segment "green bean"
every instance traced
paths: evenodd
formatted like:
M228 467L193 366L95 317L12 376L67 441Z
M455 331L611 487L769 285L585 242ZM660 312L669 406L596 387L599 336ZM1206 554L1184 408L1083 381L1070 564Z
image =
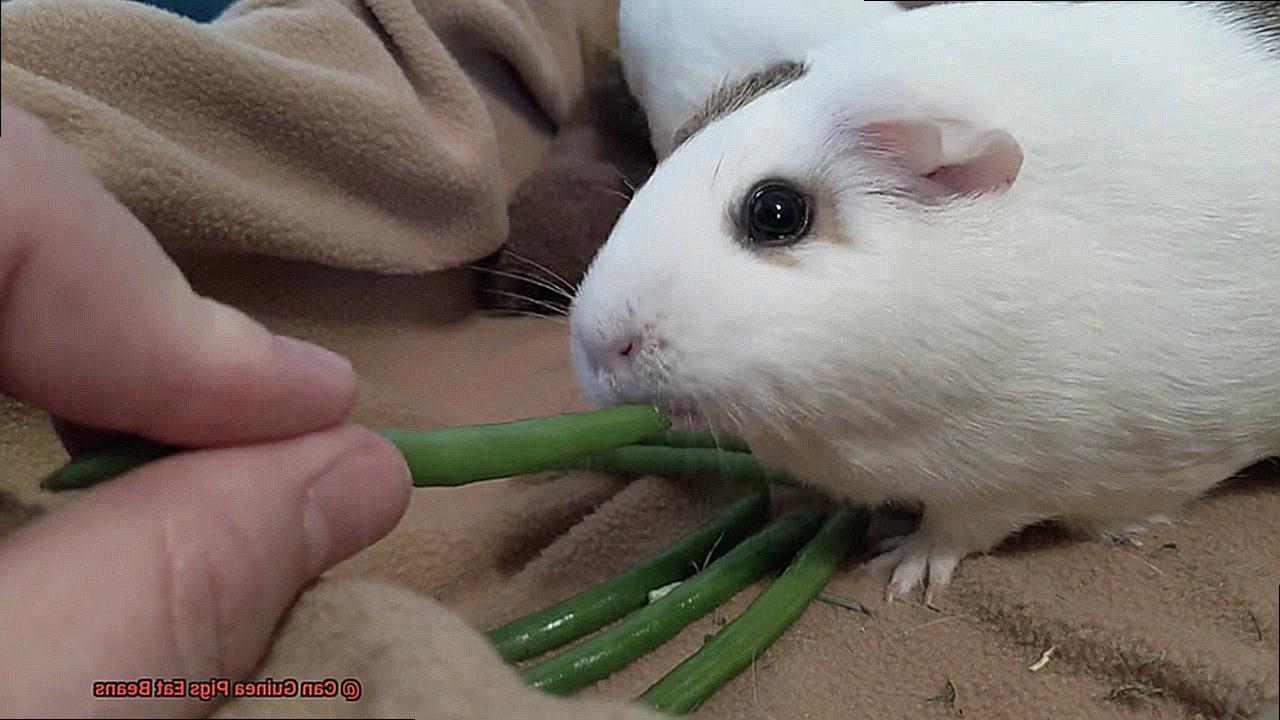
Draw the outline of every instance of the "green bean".
M410 430L388 429L379 431L394 443L405 456L416 486L452 486L482 480L540 472L572 458L635 442L667 428L670 424L657 407L646 405L625 405L600 410L529 419L497 424L464 426L426 432Z
M746 668L792 624L827 584L848 552L865 537L869 519L866 508L845 506L838 509L797 555L785 572L756 598L740 616L722 628L706 643L638 697L637 702L668 714L683 714L693 710L720 687Z
M814 534L824 518L824 513L812 510L800 510L783 517L742 542L727 553L659 599L635 612L620 622L560 654L524 670L521 677L527 685L555 694L568 694L607 676L663 643L691 622L732 596L764 573L789 559L801 545Z
M643 440L636 444L647 445L655 445L680 448L708 448L747 453L751 452L749 445L742 439L733 435L708 430L696 429L670 429Z
M782 470L761 463L748 453L700 448L670 448L653 445L626 445L559 463L561 469L577 469L631 475L658 475L680 479L694 477L732 477L760 471L768 482L793 486L797 482Z
M40 485L45 490L59 491L85 488L107 479L115 477L142 465L178 452L181 448L135 437L125 437L78 456L50 475Z
M626 571L543 610L511 621L488 631L487 636L508 663L535 656L576 639L610 623L645 605L650 591L687 577L696 571L698 563L705 563L729 550L765 523L769 512L769 492L762 483L755 491L731 504L726 512L682 537L669 547Z
M669 427L669 422L656 407L647 405L624 405L601 410L527 419L504 423L464 426L428 431L401 429L379 429L405 456L416 486L454 486L476 481L543 471L570 459L645 439ZM83 488L115 477L143 464L182 450L136 437L77 456L43 481L40 487L54 491Z

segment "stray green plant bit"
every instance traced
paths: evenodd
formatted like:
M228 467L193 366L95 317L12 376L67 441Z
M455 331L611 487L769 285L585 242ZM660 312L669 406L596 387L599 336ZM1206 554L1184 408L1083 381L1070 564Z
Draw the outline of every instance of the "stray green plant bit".
M1165 656L1165 651L1155 651L1146 653L1139 657L1138 662L1139 666L1147 666L1164 660Z
M943 690L939 693L927 699L928 702L940 702L949 708L953 708L957 698L957 690L955 685L952 680L948 678L945 683Z
M588 412L572 413L493 424L464 426L427 431L406 429L378 429L403 453L416 486L454 486L482 480L545 471L574 458L633 443L668 429L670 422L654 405L626 405ZM178 452L182 449L135 437L78 456L45 479L40 487L53 491L83 488L115 477L141 465Z
M764 484L758 484L752 493L732 503L723 514L682 537L672 545L613 578L535 613L511 621L487 632L487 637L508 663L535 656L592 632L651 602L650 591L682 580L692 574L695 561L703 561L713 552L725 553L762 526L769 515L769 494Z
M796 481L783 471L761 463L748 453L700 448L675 448L646 445L627 445L572 459L558 465L558 469L574 469L630 475L659 475L677 479L695 477L729 477L761 474L770 484L797 485Z
M1261 642L1265 641L1265 637L1263 632L1262 627L1254 610L1250 609L1246 612L1249 616L1258 639Z
M751 451L747 443L738 437L709 430L669 429L664 432L643 440L638 444L649 445L656 445L681 448L706 448L737 452L750 453Z
M863 542L870 517L865 508L844 506L837 509L826 521L818 532L794 558L784 573L755 599L744 612L720 630L699 650L691 655L637 698L637 702L669 714L683 714L693 710L725 683L753 664L755 659L795 622L835 573L840 563L852 548Z
M822 525L825 514L812 510L799 510L784 516L742 542L702 571L682 583L661 599L638 610L620 622L560 654L525 670L521 677L527 685L555 694L569 694L617 671L669 639L686 626L732 596L766 572L788 560ZM802 600L806 605L811 595Z
M1145 683L1127 683L1112 689L1108 695L1108 699L1115 701L1131 701L1164 695L1164 690Z
M862 613L868 616L872 616L872 612L862 603L856 599L845 596L835 594L824 591L818 594L817 600Z

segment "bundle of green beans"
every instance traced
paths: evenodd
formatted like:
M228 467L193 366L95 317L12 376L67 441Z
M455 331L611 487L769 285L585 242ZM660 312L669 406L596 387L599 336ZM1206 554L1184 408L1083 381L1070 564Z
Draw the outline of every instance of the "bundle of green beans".
M730 549L760 526L768 516L769 496L766 488L760 487L731 505L727 512L683 537L668 548L607 581L530 615L512 621L488 631L488 637L506 661L513 662L532 657L577 639L644 606L652 591L689 576L700 562L705 563Z
M749 491L722 514L624 573L544 609L488 631L487 636L508 663L544 654L620 620L616 625L555 656L523 669L525 683L558 694L569 694L624 667L771 570L792 559L789 567L741 616L722 629L710 642L646 691L637 701L671 714L690 711L741 670L794 622L831 577L842 557L866 532L866 512L843 507L832 513L797 511L768 524L771 483L796 484L786 473L758 462L740 439L707 431L675 430L655 406L631 405L595 411L427 431L400 429L379 429L404 455L415 486L450 486L557 469L579 469L631 475L655 475L679 478L712 477L742 482ZM138 438L127 438L78 456L41 482L50 491L86 488L185 449ZM660 598L650 602L651 591L680 583Z
M864 539L869 525L869 515L864 507L840 507L827 518L816 534L800 551L783 574L757 597L742 614L722 628L700 649L647 689L637 701L669 714L683 714L693 710L720 687L746 668L790 626L794 623L834 575L844 557Z
M580 469L631 475L651 474L672 477L742 477L761 472L767 482L794 484L794 480L779 470L759 465L741 439L698 431L670 429L670 423L654 405L627 405L594 411L571 413L500 423L454 427L428 431L396 428L376 430L398 447L409 466L415 487L458 486L474 482L557 469ZM179 447L131 436L81 454L47 477L40 486L49 491L82 489L116 477L142 465L184 451Z
M558 694L568 694L609 675L665 642L691 622L701 617L766 572L787 561L817 530L825 517L818 511L806 510L788 514L754 535L660 598L608 629L561 654L537 664L523 672L522 678L526 684Z

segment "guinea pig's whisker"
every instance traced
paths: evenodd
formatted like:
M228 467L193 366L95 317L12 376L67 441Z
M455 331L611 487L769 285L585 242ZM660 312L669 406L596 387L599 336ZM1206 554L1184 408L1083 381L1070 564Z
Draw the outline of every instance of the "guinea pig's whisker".
M817 407L807 404L793 403L789 405L788 413L792 419L800 419L805 423L811 425L819 421L821 417L821 412Z
M610 168L616 173L621 181L631 194L634 195L637 189L624 172L614 163L608 163Z
M523 262L544 273L553 280L559 283L562 288L571 296L576 294L578 288L575 284L571 283L562 276L544 265L511 249L504 251L514 259Z
M548 307L556 308L559 313L563 314L566 306L551 299L542 299L516 291L507 290L496 288L489 288L485 287L482 291L493 294L504 295Z
M563 317L567 315L565 308L554 304L518 293L488 288L483 290L485 292L527 302L534 305L545 308L550 311L556 316Z
M495 317L514 316L534 318L555 323L562 326L567 326L568 322L565 318L556 316L551 316L526 310L503 308L489 310L487 314Z
M731 426L731 432L740 433L744 426L740 409L737 404L731 400L727 401L717 402L717 414L726 418Z
M560 275L526 257L508 249L507 253L512 259L532 266L533 272L527 273L527 276L536 279L553 287L562 295L572 296L576 289L565 281ZM526 273L512 270L522 275Z
M498 276L518 280L548 291L571 302L573 297L565 292L562 288L548 281L529 275L475 265L470 265L468 268Z
M809 404L797 402L793 401L783 403L782 407L788 418L798 418L807 422L818 418L818 410Z
M625 202L629 202L632 196L631 196L616 189L597 186L601 189L621 199Z
M755 416L762 422L775 434L785 442L795 442L794 417L791 405L774 394L760 393L758 402L753 404L757 409Z

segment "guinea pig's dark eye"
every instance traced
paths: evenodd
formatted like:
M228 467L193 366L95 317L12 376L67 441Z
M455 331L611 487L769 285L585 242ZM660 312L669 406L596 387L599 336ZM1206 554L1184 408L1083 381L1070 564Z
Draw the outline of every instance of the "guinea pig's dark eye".
M750 241L754 244L773 246L787 245L796 242L806 234L809 228L811 215L808 198L794 188L778 182L766 182L756 187L748 196L745 208L745 223Z

